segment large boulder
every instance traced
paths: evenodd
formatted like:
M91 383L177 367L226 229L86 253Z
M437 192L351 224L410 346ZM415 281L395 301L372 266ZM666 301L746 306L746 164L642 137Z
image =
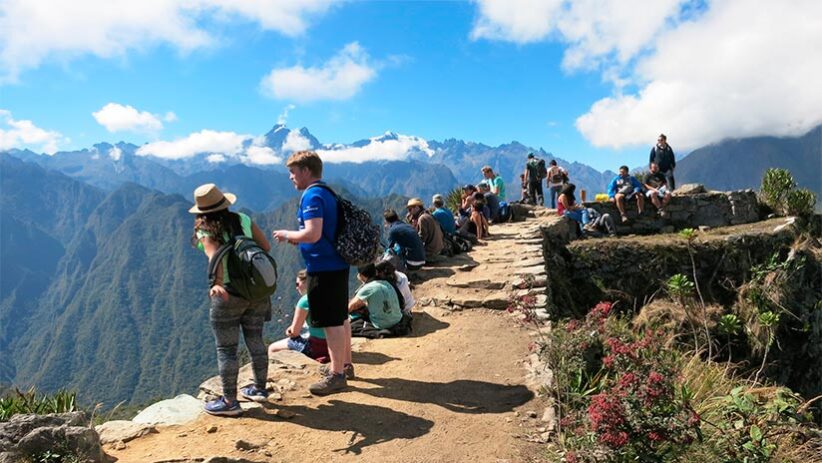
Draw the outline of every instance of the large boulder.
M149 406L131 420L136 423L172 425L170 424L182 424L195 420L203 411L203 403L199 400L187 394L181 394L172 399L163 400Z
M132 421L122 420L112 420L95 427L95 429L98 433L102 444L114 443L120 441L124 443L150 433L157 432L154 425L143 423L136 423Z
M88 426L89 422L84 413L80 412L43 415L15 415L8 422L0 423L0 462L38 461L39 457L48 454L61 454L67 459L72 456L73 461L93 463L109 461L102 450L99 436L96 431Z

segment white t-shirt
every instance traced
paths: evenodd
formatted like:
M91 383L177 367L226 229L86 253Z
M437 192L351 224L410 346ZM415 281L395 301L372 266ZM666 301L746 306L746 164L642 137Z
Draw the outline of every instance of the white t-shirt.
M410 289L409 279L404 273L397 271L395 272L396 278L396 285L403 297L405 304L403 308L403 312L410 313L412 309L415 304L415 300Z

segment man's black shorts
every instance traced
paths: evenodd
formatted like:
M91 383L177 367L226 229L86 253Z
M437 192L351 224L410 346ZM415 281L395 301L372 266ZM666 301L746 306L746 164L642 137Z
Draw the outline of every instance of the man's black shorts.
M311 326L317 328L341 326L348 317L348 286L349 268L337 271L309 272L307 278L309 308L311 317Z

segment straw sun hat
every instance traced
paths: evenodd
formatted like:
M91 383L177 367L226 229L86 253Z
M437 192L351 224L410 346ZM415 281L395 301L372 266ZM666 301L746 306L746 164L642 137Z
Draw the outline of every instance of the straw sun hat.
M227 208L236 202L236 195L229 193L224 193L219 190L215 184L211 183L199 186L194 192L195 205L189 209L189 213L198 214L216 212Z

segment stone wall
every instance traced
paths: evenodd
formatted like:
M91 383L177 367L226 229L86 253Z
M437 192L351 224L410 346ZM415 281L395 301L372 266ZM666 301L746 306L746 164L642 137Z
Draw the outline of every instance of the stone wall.
M610 202L586 202L584 206L592 208L601 213L610 213L617 223L617 235L637 234L644 235L677 231L686 228L696 228L700 226L717 227L755 222L761 219L761 208L754 190L743 190L727 192L705 191L701 185L685 185L676 191L667 208L670 215L663 219L657 214L657 210L647 197L645 200L645 209L642 215L637 215L636 200L626 202L627 214L630 220L627 224L622 224L616 205Z

